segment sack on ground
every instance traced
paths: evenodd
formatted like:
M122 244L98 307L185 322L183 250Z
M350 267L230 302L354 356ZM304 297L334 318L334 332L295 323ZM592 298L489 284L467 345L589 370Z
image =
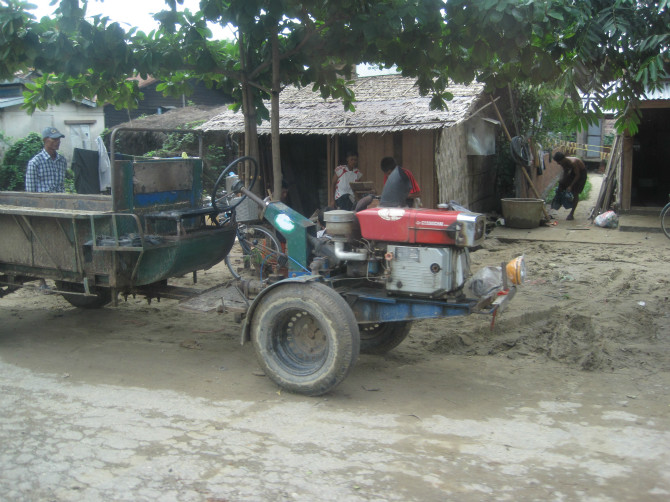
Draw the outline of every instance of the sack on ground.
M618 225L618 215L614 211L610 210L596 216L593 223L597 226L605 228L616 228Z

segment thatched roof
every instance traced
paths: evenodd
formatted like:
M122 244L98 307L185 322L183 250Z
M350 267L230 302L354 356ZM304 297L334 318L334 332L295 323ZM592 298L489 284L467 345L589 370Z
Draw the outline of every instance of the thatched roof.
M217 107L212 107L197 105L179 108L175 108L162 114L155 114L142 117L120 124L114 127L119 127L139 129L177 129L194 122L207 121L216 116L228 108L227 106Z
M142 131L119 131L116 137L116 144L117 152L132 155L141 156L149 152L163 148L167 135L160 130L174 130L179 129L190 130L186 126L195 122L205 122L228 108L226 106L218 107L210 107L199 105L193 105L174 109L162 114L149 115L120 124L111 129L121 128L138 129ZM192 155L199 155L196 144L193 151L187 152ZM204 136L217 135L217 130L209 134Z
M480 83L468 86L454 85L448 89L455 97L448 104L448 110L429 110L430 96L421 97L413 79L396 75L358 77L351 87L356 96L355 113L345 111L341 101L331 99L325 100L309 87L304 88L288 87L280 93L280 131L284 134L323 134L380 133L407 130L439 129L451 126L467 118L484 88ZM224 130L234 133L244 133L243 114L226 109L201 126L202 130ZM265 121L258 127L259 134L270 134L270 123Z

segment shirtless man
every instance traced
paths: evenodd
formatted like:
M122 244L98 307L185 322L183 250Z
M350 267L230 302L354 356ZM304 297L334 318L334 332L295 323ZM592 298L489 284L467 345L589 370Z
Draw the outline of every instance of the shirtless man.
M553 158L563 169L563 175L558 186L557 191L564 191L569 192L574 196L571 211L566 219L569 220L574 220L574 214L579 201L579 196L583 190L587 179L587 170L583 161L575 157L567 157L559 151L554 154Z

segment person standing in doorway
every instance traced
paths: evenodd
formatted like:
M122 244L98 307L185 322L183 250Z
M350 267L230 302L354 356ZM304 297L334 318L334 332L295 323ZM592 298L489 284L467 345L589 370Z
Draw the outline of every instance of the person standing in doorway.
M340 165L335 168L335 176L333 180L334 190L334 201L337 209L348 210L353 210L355 201L354 196L350 183L357 181L363 176L358 167L358 156L356 152L348 152L346 158L346 165Z
M45 127L42 132L42 136L44 145L43 149L28 162L25 178L25 189L29 192L65 192L64 184L67 162L65 157L58 153L61 138L65 137L58 129L51 127Z

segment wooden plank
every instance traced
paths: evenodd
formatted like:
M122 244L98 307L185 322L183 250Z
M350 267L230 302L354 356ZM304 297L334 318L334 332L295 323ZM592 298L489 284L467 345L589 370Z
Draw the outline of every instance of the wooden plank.
M624 136L622 157L620 201L620 209L626 210L630 210L632 205L632 183L633 161L633 138L628 135Z
M437 191L435 175L434 144L434 131L407 131L403 134L402 153L402 159L395 159L404 167L410 170L414 176L421 189L421 200L424 207L429 208L436 207Z
M611 199L612 192L615 186L615 182L618 178L617 173L619 172L622 161L622 150L623 140L620 134L615 139L612 154L609 159L599 194L596 200L596 203L590 215L591 220L599 214L605 209L610 207Z
M327 185L328 195L327 202L328 206L334 207L334 199L333 180L334 172L335 164L334 166L333 147L334 139L330 136L326 136L326 165Z
M110 195L85 194L49 193L17 192L0 192L0 205L5 206L12 206L26 208L35 208L61 210L86 211L111 211L112 207L112 200Z
M27 207L8 205L0 205L0 214L7 214L31 216L48 217L72 219L87 219L93 215L101 215L100 211L81 210L71 209L62 209L38 207Z
M359 136L358 148L359 152L359 168L363 174L362 181L373 181L376 192L380 194L383 187L383 173L380 167L381 159L386 156L391 156L393 151L393 140L392 135L388 134L383 135L371 134Z

